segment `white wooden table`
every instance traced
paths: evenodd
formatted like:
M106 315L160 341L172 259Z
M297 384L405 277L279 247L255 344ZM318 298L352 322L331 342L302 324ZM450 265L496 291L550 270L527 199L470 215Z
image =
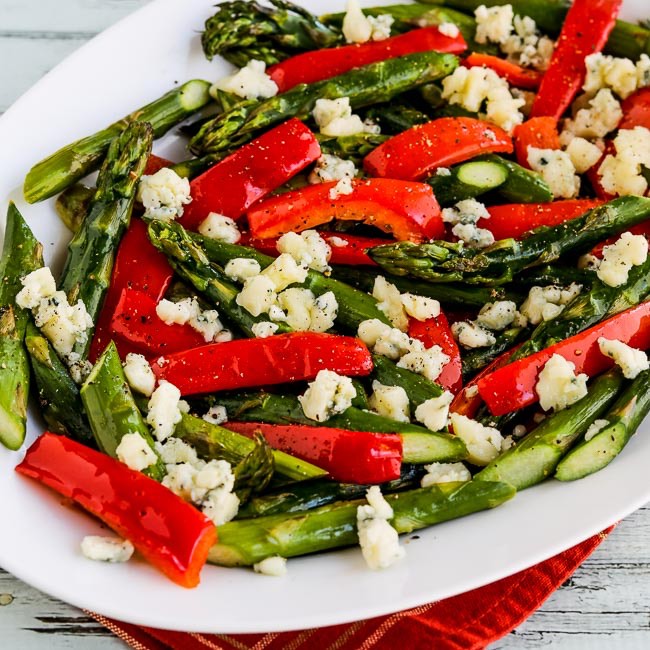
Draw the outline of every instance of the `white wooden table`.
M627 518L565 585L546 602L543 607L513 633L494 646L500 650L527 648L560 648L568 650L650 649L650 507L646 507ZM0 0L0 113L54 65L98 32L147 2L142 0ZM38 592L0 569L0 648L10 650L61 649L105 650L122 647L122 643L78 610Z

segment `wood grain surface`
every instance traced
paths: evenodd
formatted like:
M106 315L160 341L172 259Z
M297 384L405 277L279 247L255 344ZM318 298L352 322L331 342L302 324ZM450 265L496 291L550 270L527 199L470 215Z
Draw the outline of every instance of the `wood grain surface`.
M493 645L494 650L534 649L591 650L638 650L650 648L650 507L645 507L627 518L563 587L559 590L526 622L503 640ZM147 2L149 0L0 0L0 113L45 73L89 38ZM107 631L76 609L40 593L0 569L0 648L8 650L112 650L125 646ZM177 0L189 4L198 0Z

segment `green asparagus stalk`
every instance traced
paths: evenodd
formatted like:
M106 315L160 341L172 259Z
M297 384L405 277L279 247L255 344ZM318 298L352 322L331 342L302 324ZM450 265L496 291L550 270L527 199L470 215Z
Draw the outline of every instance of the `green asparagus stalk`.
M373 297L338 280L327 276L317 271L309 270L303 287L312 290L315 295L319 296L330 291L335 295L339 306L336 322L340 325L356 332L360 323L365 320L372 319L378 319L387 324L391 323L377 306L377 302ZM252 248L231 244L190 233L189 235L196 244L200 245L206 256L213 264L223 267L232 259L243 257L256 260L262 268L267 268L275 259Z
M195 448L201 457L209 459L223 459L234 465L239 463L255 450L255 442L247 437L188 414L184 414L176 427L174 434ZM327 472L307 462L280 451L273 450L272 454L276 473L284 478L296 481L324 477Z
M338 501L358 499L363 498L370 485L346 484L321 479L300 482L278 488L259 496L252 497L248 503L239 509L237 519L244 519L271 515L296 513L315 509ZM389 494L418 486L424 471L420 465L407 465L402 467L400 478L381 485L382 494Z
M348 97L352 108L356 109L376 103L387 102L399 94L450 74L458 64L458 58L452 55L433 52L425 52L384 61L357 68L338 76L311 84L302 84L284 93L260 102L253 100L242 102L229 111L206 123L190 143L192 151L198 155L217 153L248 142L259 132L291 117L309 119L318 99L332 99Z
M210 101L209 91L210 83L200 80L192 80L172 90L157 100L135 111L101 131L64 147L52 155L36 164L28 173L24 185L24 194L27 201L33 203L46 199L58 193L99 168L112 140L120 134L133 121L151 122L156 138L160 137L173 127L202 108Z
M61 288L66 292L71 303L82 300L91 318L96 321L109 285L117 247L122 235L130 221L138 183L150 155L153 136L152 128L148 123L132 122L111 144L97 180L97 188L82 226L75 235L68 246L68 256L61 277ZM78 341L73 351L85 360L92 336L87 336L85 341Z
M137 406L125 376L116 346L112 341L96 363L80 391L81 399L85 408L98 447L109 456L116 458L118 446L125 435L135 433L141 436L157 456L157 461L143 472L155 480L162 480L165 474L165 468L163 463L155 449L153 437Z
M603 469L622 451L650 410L650 371L644 371L635 378L623 391L612 407L603 417L607 424L591 438L581 442L566 455L558 464L555 476L558 480L567 481L579 479Z
M497 481L504 481L521 490L541 482L554 472L561 459L571 446L588 428L614 401L622 385L622 375L614 369L598 377L591 385L586 396L571 406L548 417L522 440L493 461L475 476L474 480Z
M149 238L156 248L166 255L171 265L179 276L194 287L219 309L220 313L234 323L249 337L254 337L252 327L257 323L270 321L265 314L255 317L235 302L239 291L238 287L227 278L220 267L211 263L202 247L198 245L181 225L173 222L168 223L153 219L149 224ZM292 331L286 323L278 323L278 334Z
M293 557L358 544L356 520L358 506L363 505L365 500L339 502L290 516L284 514L234 521L219 527L219 541L210 551L208 562L225 566L249 566L271 556ZM514 496L516 490L507 484L471 481L466 483L447 483L386 496L395 513L391 523L398 533L406 533L500 505Z
M56 212L60 219L74 235L79 231L86 216L95 192L95 190L80 183L77 183L68 187L57 197L55 205Z
M30 382L29 366L24 344L25 333L29 317L28 313L16 304L15 299L21 288L21 278L43 265L42 248L14 204L10 203L8 209L2 254L0 258L0 442L6 447L13 450L19 449L25 439L26 427L26 413Z
M25 344L37 389L37 393L42 415L51 431L72 437L86 444L94 442L93 434L89 425L81 399L78 386L73 380L65 366L50 343L30 320L27 326Z
M252 451L236 465L233 472L235 479L234 489L242 504L247 502L253 494L261 494L269 484L274 474L274 460L273 451L262 435L255 433L254 446Z
M522 273L517 276L517 287L521 286L527 291L534 286L547 286L552 285L567 286L572 283L576 283L586 286L590 286L594 280L595 272L585 269L578 269L573 265L569 264L565 265L556 263L555 264L539 266L528 270Z
M341 136L337 137L327 136L320 134L316 136L319 141L322 153L326 154L335 155L341 158L353 161L357 167L361 167L363 159L367 155L377 147L388 139L387 135L376 134L372 133L362 133L349 136Z
M269 0L271 7L252 1L247 2L236 0L217 5L218 11L206 21L202 39L203 50L209 60L219 54L233 64L242 67L251 59L261 60L270 65L303 51L332 46L341 40L340 31L331 28L322 23L313 15L305 9L285 0Z
M565 254L577 250L585 250L606 238L628 229L633 225L650 218L650 198L629 196L619 198L589 211L581 216L554 227L539 227L526 238L519 241L511 239L502 240L483 250L465 248L460 244L438 241L421 245L405 242L376 247L369 251L370 257L389 273L420 278L432 282L454 282L463 281L471 284L498 285L513 281L522 270L555 261Z
M397 422L374 413L351 407L342 413L327 419L327 426L356 431L364 431L380 433L396 433L401 436L403 445L403 462L416 464L462 460L466 455L466 450L462 441L458 438L445 433L432 432L423 427L406 423ZM234 421L259 422L278 424L296 424L320 427L320 423L306 417L296 396L261 393L238 394L233 396L219 395L217 402L226 408L230 419Z
M523 203L545 203L553 200L553 194L548 184L539 173L526 169L515 162L494 154L489 154L476 159L477 161L490 162L504 166L508 172L505 182L497 187L495 191L500 198L500 202Z
M501 332L495 337L496 341L493 345L483 348L477 348L469 351L462 355L462 372L465 383L480 370L488 365L500 355L511 348L524 338L526 334L529 330L521 327L511 327Z
M365 112L365 117L371 120L375 123L379 124L382 134L398 134L415 126L429 122L431 118L426 114L407 104L392 102L388 104L372 107Z

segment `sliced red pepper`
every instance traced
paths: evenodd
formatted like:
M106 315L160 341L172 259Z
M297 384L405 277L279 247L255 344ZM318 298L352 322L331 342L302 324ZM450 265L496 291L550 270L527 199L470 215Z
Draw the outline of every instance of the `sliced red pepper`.
M441 211L430 186L426 184L387 179L352 180L353 191L348 194L336 192L337 182L322 183L308 186L270 198L253 207L247 214L252 236L260 239L276 237L291 231L299 232L337 219L342 220L358 220L377 227L398 239L418 242L428 238L441 238L444 233Z
M157 302L145 294L135 290L126 289L122 293L114 312L111 322L111 332L115 340L119 343L125 343L129 349L135 349L146 356L153 356L186 350L205 345L205 339L199 332L187 324L183 325L177 324L167 325L156 313Z
M143 292L156 302L162 298L173 278L173 271L164 254L158 251L151 243L147 234L147 228L143 221L138 218L133 218L119 246L112 274L111 282L97 323L89 354L90 361L94 363L111 340L111 319L123 290L128 288Z
M274 65L268 69L268 73L278 86L280 92L284 92L301 83L312 83L342 74L354 68L393 58L421 52L432 51L451 53L460 53L467 49L467 44L460 33L455 37L444 36L437 27L427 27L410 31L384 40L305 52Z
M150 154L147 164L143 173L143 175L152 175L159 171L159 170L173 165L172 161L165 158L160 157L154 154Z
M509 84L519 88L530 89L537 89L540 85L543 74L536 70L528 69L496 56L474 52L464 60L463 65L469 67L483 67L491 69L501 77L505 79Z
M427 123L413 127L391 138L373 150L364 158L364 168L369 175L390 178L408 180L419 180L429 175L437 169L459 163L482 154L500 152L511 153L513 149L512 139L504 130L496 126L473 118L463 117L443 117Z
M436 382L453 393L457 393L462 385L462 368L460 351L451 331L450 325L445 315L442 311L437 317L422 322L415 319L409 319L408 335L422 342L427 349L435 345L439 346L445 354L451 359L444 367Z
M650 221L646 221L628 228L628 231L634 235L640 235L645 236L650 243ZM620 238L620 234L619 234L605 240L592 249L591 254L599 258L601 258L603 254L603 248L616 242Z
M550 116L557 121L570 105L583 84L586 76L585 57L602 50L615 23L623 0L574 0L567 13L547 71L544 76L531 110L531 117Z
M366 347L360 340L350 337L308 332L297 332L258 339L245 339L207 345L183 352L167 355L156 360L152 366L157 378L167 380L178 387L183 395L188 395L271 385L314 379L320 370L330 370L346 376L363 376L369 374L373 367L371 355Z
M627 97L621 104L623 115L622 119L618 126L619 129L632 129L637 126L641 126L650 129L650 87L644 87Z
M17 472L39 481L80 505L98 518L122 537L131 541L136 549L152 564L179 585L190 588L199 585L200 572L206 561L210 549L217 539L215 526L206 516L162 485L141 473L132 470L123 463L68 438L47 432L37 439L27 452L24 459L16 468Z
M332 251L330 263L337 265L365 265L374 266L377 264L365 253L368 249L392 242L388 239L367 237L342 233L320 231L319 233L330 245ZM251 237L248 233L244 233L239 244L251 247L270 256L278 256L277 244L278 238L258 239Z
M186 229L196 229L209 213L214 212L236 219L242 216L251 205L282 185L321 156L320 146L313 133L299 120L292 118L238 149L232 154L209 169L191 182L192 201L186 208L180 221Z
M506 204L487 207L491 218L479 220L480 227L490 230L493 234L496 240L511 238L521 238L534 229L543 226L552 227L577 217L602 204L603 200L593 199L572 199L556 201L551 203L527 204Z
M313 463L326 470L333 480L347 483L364 484L378 484L399 478L402 459L402 441L400 435L353 431L327 427L317 427L298 425L278 425L262 423L249 423L227 422L227 428L252 438L256 432L261 432L272 447Z
M557 125L557 121L551 117L536 117L528 120L520 125L516 126L514 132L514 141L516 157L519 164L530 169L530 165L528 161L528 148L532 147L540 149L561 149L561 145Z
M637 348L646 349L650 346L650 300L614 316L603 322L537 353L516 361L482 378L478 383L480 394L493 415L503 415L537 402L538 398L535 389L539 374L546 363L555 353L575 364L575 373L585 373L591 378L613 365L613 361L601 353L598 344L599 337L618 340Z

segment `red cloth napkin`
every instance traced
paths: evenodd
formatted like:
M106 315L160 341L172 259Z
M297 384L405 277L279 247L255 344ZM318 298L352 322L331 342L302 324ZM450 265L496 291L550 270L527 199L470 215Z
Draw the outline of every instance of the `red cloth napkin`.
M500 638L522 623L563 583L609 534L611 528L546 561L507 578L452 598L394 614L349 624L293 632L239 635L204 634L173 632L121 623L91 612L89 614L135 650L388 650L401 647L417 650L479 650Z

